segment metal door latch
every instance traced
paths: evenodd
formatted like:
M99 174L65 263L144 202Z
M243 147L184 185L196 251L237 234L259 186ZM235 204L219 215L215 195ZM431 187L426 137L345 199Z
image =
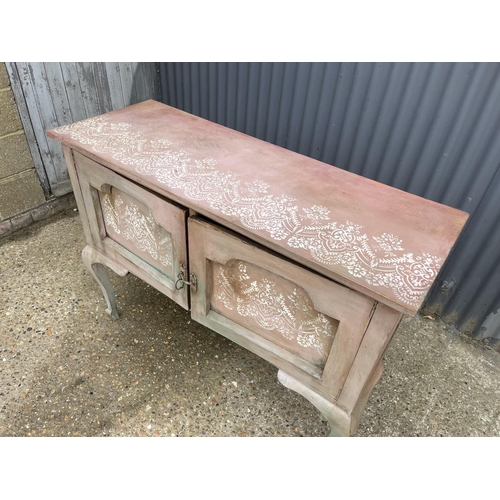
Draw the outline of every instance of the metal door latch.
M175 290L179 290L183 288L185 284L191 286L192 291L195 292L197 291L197 278L192 272L189 276L189 281L186 280L187 276L187 271L185 266L182 262L180 266L180 271L176 278L178 278L175 283Z

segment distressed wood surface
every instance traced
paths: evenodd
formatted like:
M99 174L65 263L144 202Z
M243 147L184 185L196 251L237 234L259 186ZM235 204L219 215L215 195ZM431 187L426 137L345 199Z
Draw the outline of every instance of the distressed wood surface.
M71 111L73 121L79 121L89 117L90 116L87 112L83 95L80 83L80 77L77 68L77 63L69 62L68 63L60 64L61 73L63 78L62 83L70 105L70 113ZM117 107L113 109L121 109Z
M398 312L382 304L378 304L366 333L357 353L356 359L352 365L337 403L349 413L353 411L366 385L371 377L373 371L378 364L400 322L402 315Z
M58 123L70 123L83 118L77 118L72 112L72 108L66 88L65 81L61 65L59 64L47 64L42 65L45 71L47 85L52 101L56 119Z
M60 196L72 190L62 151L61 146L53 141L47 141L46 132L50 129L124 107L145 100L158 98L158 83L156 77L155 63L55 62L15 62L7 63L10 78L36 169L46 196L52 194ZM121 75L121 71L125 71L126 75Z
M371 393L374 387L380 378L382 374L383 370L383 366L382 362L378 362L378 364L374 368L371 373L371 375L364 387L360 395L358 400L355 405L351 413L351 425L350 434L353 435L356 431L360 421L363 412L365 408Z
M122 89L122 85L120 75L120 67L118 62L105 62L105 66L108 77L109 93L111 101L112 109L120 109L126 106L125 101L124 95Z
M42 63L31 65L28 63L16 63L24 96L28 109L35 133L35 137L38 145L50 186L51 186L67 179L68 175L64 164L62 152L60 147L47 139L45 131L57 125L57 120L50 95L50 93L45 75L45 71Z
M330 428L330 436L335 437L347 437L351 435L351 416L335 404L325 398L282 370L278 370L278 379L280 383L289 389L301 395L317 408L327 420Z
M75 163L74 154L70 148L63 146L63 152L69 175L71 180L76 203L77 205L85 236L87 245L93 245L93 239L87 214L79 181Z
M118 171L127 177L287 256L325 275L405 313L415 315L456 240L467 218L467 214L319 162L153 101L148 101L107 114L96 121L88 120L74 126L51 131L51 136Z

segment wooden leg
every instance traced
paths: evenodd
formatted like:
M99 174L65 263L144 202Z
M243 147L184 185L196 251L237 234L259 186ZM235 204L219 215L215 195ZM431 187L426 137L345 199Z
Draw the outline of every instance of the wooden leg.
M281 370L278 370L278 379L280 383L289 389L301 395L316 407L328 421L330 428L330 436L341 437L345 437L350 435L351 420L349 415L333 403L324 398L297 380Z
M107 304L106 312L111 315L112 318L117 319L119 318L117 311L115 295L110 281L104 268L104 264L120 276L125 276L128 272L125 268L117 264L101 254L97 252L90 246L86 246L82 252L82 258L86 268L94 278L100 286Z

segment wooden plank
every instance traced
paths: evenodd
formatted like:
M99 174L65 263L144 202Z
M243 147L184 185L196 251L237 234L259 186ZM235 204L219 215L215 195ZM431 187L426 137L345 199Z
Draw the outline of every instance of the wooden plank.
M374 387L380 378L383 371L383 366L380 361L374 368L370 377L368 381L363 389L357 402L351 414L351 427L350 432L352 436L356 431L362 416L364 410L369 399L371 393Z
M57 197L62 196L72 191L73 190L72 185L70 179L66 179L66 180L52 184L51 188L53 195Z
M77 67L77 63L73 62L68 62L64 63L61 63L61 71L68 100L74 123L89 117L86 110L80 83L80 79Z
M107 76L110 93L112 108L115 110L123 108L125 105L124 98L121 81L120 72L120 67L118 62L106 62L105 65Z
M15 100L20 116L24 131L37 174L39 178L45 197L48 198L51 194L49 181L41 155L28 108L25 98L21 80L18 73L17 63L13 62L5 62ZM48 140L44 135L44 141Z
M138 102L136 90L134 86L132 66L132 63L126 62L119 62L120 72L120 76L123 94L125 106L129 106Z
M86 112L86 117L92 117L100 114L103 112L99 102L96 88L96 84L92 68L91 63L79 62L76 65L77 73L84 105Z
M370 301L365 297L351 290L350 293L351 297L345 308L341 317L339 326L322 377L322 384L329 395L336 399L340 393L354 360L372 313L373 305L373 301ZM334 301L336 297L329 294L330 298Z
M29 70L34 90L35 88L34 97L43 128L36 133L40 136L46 136L46 131L52 128L55 124L59 123L56 109L58 106L59 102L55 105L53 101L52 93L47 76L44 63L29 63ZM67 180L69 178L61 147L50 141L48 146L53 168L54 175L50 180L51 186ZM60 117L63 118L62 112Z
M55 164L63 162L61 149L56 148L47 141L46 131L54 126L57 122L53 108L47 104L47 96L50 100L49 90L46 81L42 78L41 73L40 63L33 64L20 61L17 65L24 96L33 126L33 128L49 183L50 184L56 183L63 179L59 179L57 166Z
M110 93L108 77L106 70L105 64L101 62L92 62L91 66L94 77L95 87L101 113L111 112L113 109Z
M52 62L54 63L43 63L44 72L49 91L48 95L39 97L46 100L50 97L50 102L46 103L53 109L58 125L70 124L74 121L67 95L61 68L60 63ZM69 175L61 148L54 148L50 143L51 151L57 151L57 155L52 155L54 167L58 173L57 180L51 180L51 186L52 193L56 196L61 196L72 191L71 183L69 179Z
M147 70L146 67L146 63L136 62L131 62L131 67L133 78L133 85L135 89L137 97L137 102L141 102L153 98L150 90L146 86L145 74Z
M61 63L49 62L43 64L49 91L57 123L61 126L75 121L71 111L71 107L69 103L61 67Z
M71 191L71 187L63 153L60 145L52 141L47 141L46 130L84 119L114 109L115 103L119 108L124 106L120 74L111 72L108 76L106 63L67 63L49 62L48 63L10 63L9 73L14 84L13 89L32 157L46 197L52 194L59 196ZM154 97L154 63L136 63L137 71L134 79L136 87L140 90L142 100ZM113 85L113 100L110 88L111 81Z

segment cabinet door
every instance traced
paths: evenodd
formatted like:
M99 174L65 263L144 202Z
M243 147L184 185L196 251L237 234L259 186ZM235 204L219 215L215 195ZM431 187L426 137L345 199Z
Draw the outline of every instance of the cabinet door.
M267 360L332 401L338 397L370 320L375 304L373 300L281 257L233 233L198 218L189 218L188 223L190 269L197 281L196 289L191 292L191 307L193 319L229 338Z
M181 270L187 266L186 220L187 210L177 206L139 186L77 152L73 152L78 177L89 223L93 247L123 265L131 272L150 284L185 308L189 308L187 287L177 290L174 284Z

